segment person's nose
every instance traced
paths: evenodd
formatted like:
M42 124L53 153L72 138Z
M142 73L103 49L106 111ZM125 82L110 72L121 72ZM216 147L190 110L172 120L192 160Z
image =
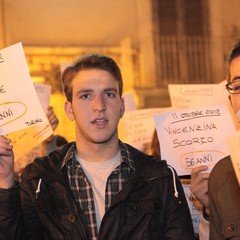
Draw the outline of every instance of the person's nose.
M106 105L105 100L103 96L99 95L100 96L95 96L93 100L93 111L102 111L106 110Z

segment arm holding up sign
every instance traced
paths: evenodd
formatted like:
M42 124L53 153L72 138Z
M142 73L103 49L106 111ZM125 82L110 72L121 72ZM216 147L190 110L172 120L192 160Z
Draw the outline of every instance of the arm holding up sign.
M23 229L22 206L21 207L20 192L19 184L13 180L16 179L16 174L14 170L14 160L13 147L10 139L0 135L0 198L1 203L0 212L0 239L4 239L8 234L9 229L11 229L13 239L28 239L25 235ZM55 114L52 107L48 107L46 114L50 123L51 127L55 130L59 123L58 119ZM55 139L54 135L44 142L46 149L48 145L48 150L49 151L57 148ZM34 222L39 220L33 217L37 213L33 210L30 222L33 226L39 226L38 222ZM40 228L33 228L34 236L40 236ZM8 221L9 216L13 216L12 221ZM51 145L51 149L49 149L49 145ZM31 159L32 162L35 159Z
M208 167L204 165L196 167L191 171L191 186L190 188L192 193L192 197L193 201L200 201L200 204L204 205L202 206L209 214L209 208L208 189L208 183L209 173L203 172L205 171L209 168Z
M193 168L191 172L191 184L190 188L192 193L191 199L193 203L197 209L202 210L201 212L201 216L200 217L201 221L199 225L199 239L202 240L208 240L209 238L209 206L208 187L208 183L209 173L203 172L208 169L208 167L203 165Z
M14 175L14 157L11 144L10 139L3 137L5 136L0 136L0 224L0 239L27 239L24 232L22 231L23 227L22 209L20 197L20 190L19 185L16 181L14 184L15 173ZM11 232L11 236L8 238L5 236L9 236L9 232ZM11 220L8 219L11 218Z

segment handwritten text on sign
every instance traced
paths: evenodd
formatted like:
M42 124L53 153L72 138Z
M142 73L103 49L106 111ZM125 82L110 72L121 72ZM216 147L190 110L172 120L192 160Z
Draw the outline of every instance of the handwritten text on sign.
M153 116L156 127L160 144L161 154L162 158L167 160L169 164L175 167L179 175L187 175L191 173L191 169L199 165L208 165L211 169L215 163L225 156L229 154L229 152L225 142L226 137L235 131L235 126L233 122L227 106L223 105L216 106L213 106L196 109L189 109L165 113Z
M168 111L172 110L172 108L151 108L147 109L141 109L133 111L125 112L124 115L120 121L119 128L119 137L122 141L132 145L136 148L140 150L144 150L145 147L150 144L155 128L153 117L155 114L159 114Z
M225 103L229 104L228 94L225 88L225 84L223 88L223 86L219 84L169 84L168 87L170 97L171 101L172 107L179 109L190 108L202 107L212 105L227 104Z
M29 161L29 157L31 161L35 158L30 156L33 156L32 151L36 153L35 150L43 148L40 146L36 147L38 145L47 138L52 131L52 129L49 123L35 125L30 122L28 124L29 126L34 125L31 127L25 128L5 135L10 138L14 149L15 164L14 166L15 170L19 169L23 169ZM45 84L33 83L38 97L43 108L43 109L47 109L49 102L51 90L51 86ZM32 149L35 147L35 149L33 151ZM28 158L28 162L26 161ZM41 119L38 120L41 121Z
M44 112L40 103L31 79L28 68L24 53L23 48L21 43L18 43L0 50L0 134L4 135L13 132L29 127L35 126L43 123L48 124L48 120ZM52 129L49 129L49 134L51 134Z
M11 139L13 146L15 160L19 158L28 152L47 138L52 134L52 129L42 107L30 76L22 45L21 43L18 43L0 50L0 134L4 135Z

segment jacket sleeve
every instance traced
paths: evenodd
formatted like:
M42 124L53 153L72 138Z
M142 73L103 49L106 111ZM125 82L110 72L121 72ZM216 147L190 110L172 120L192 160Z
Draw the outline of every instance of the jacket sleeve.
M26 238L23 231L23 221L21 205L20 194L20 188L18 183L11 188L9 189L0 189L0 239L10 239L21 240L26 239Z
M23 190L20 191L21 186L17 183L15 186L9 189L0 189L0 239L28 240L29 239L43 239L42 233L40 227L41 225L38 216L37 216L35 208L31 202L31 200ZM27 211L25 212L22 205L23 195L24 195L25 206L27 201Z
M182 185L178 176L177 175L175 170L171 166L170 168L171 170L168 179L168 183L166 187L168 192L167 197L165 204L166 204L165 208L166 210L165 214L166 224L164 239L171 239L178 240L176 239L182 240L184 235L184 240L194 240L194 233L192 221L190 212L184 192Z
M212 170L209 177L208 184L209 201L210 211L210 240L227 239L240 239L240 206L239 208L240 191L239 184L237 180L235 172L233 168L232 162L229 156L228 156L217 163Z

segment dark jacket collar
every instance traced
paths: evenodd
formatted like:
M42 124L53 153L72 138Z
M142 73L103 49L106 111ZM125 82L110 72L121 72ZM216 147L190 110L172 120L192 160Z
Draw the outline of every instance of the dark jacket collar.
M68 144L61 149L58 149L50 153L49 155L35 159L33 163L28 166L23 172L22 176L27 179L44 177L45 179L54 180L51 178L62 178L63 167L69 160L73 159L76 146L75 142L73 142ZM121 153L123 161L127 163L134 171L132 178L137 179L151 179L166 176L169 174L169 169L168 169L166 161L157 159L152 156L146 154L127 144L120 141L120 145Z

